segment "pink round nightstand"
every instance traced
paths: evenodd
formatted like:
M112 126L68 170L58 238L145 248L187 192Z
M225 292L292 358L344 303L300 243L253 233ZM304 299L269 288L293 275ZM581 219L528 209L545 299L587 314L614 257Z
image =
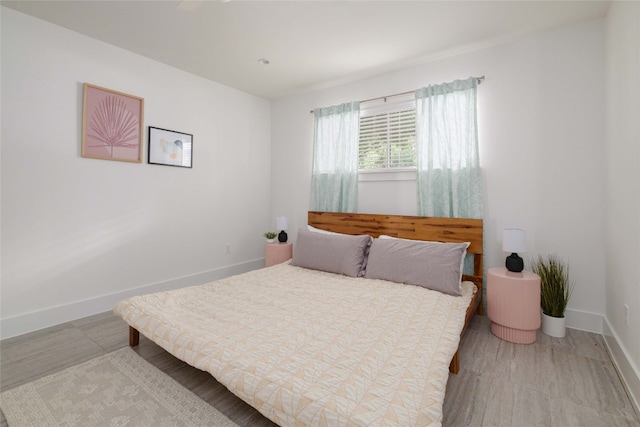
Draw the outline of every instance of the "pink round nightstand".
M505 268L489 268L487 272L487 313L491 321L491 332L496 336L507 341L522 344L529 344L536 341L537 331L541 324L540 303L540 279L538 275L528 271L523 271L519 273L510 272Z
M292 243L265 243L265 267L272 266L286 261L292 258Z

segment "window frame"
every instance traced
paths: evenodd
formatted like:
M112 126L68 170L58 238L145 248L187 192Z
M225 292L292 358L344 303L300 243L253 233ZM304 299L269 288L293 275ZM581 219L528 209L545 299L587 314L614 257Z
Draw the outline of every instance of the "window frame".
M359 181L394 180L415 180L415 173L417 170L417 157L415 151L415 126L413 131L414 165L410 166L390 166L390 153L389 149L393 141L389 141L389 129L387 129L386 155L385 167L379 168L361 169L360 166L360 133L358 144L358 160L359 164L358 173L365 178ZM416 103L414 93L393 97L393 99L383 98L367 102L366 108L361 105L360 115L360 119L373 116L411 110L415 113L416 109ZM381 175L377 178L367 177L369 175ZM413 173L412 179L407 177ZM360 125L363 125L361 120Z

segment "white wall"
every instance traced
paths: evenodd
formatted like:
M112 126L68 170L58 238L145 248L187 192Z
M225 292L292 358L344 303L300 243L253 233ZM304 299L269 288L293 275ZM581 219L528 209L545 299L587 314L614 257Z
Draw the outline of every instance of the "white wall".
M604 23L598 20L533 36L516 41L435 61L404 70L335 87L290 97L274 102L272 110L272 159L273 213L288 212L292 230L305 225L309 198L313 131L313 115L308 112L314 108L408 91L427 85L475 76L487 76L478 91L480 155L484 182L486 267L503 265L505 255L501 250L502 229L513 225L527 229L529 256L538 253L555 253L569 260L571 277L577 285L569 304L568 323L571 327L601 332L605 305L604 204ZM360 182L360 212L416 214L415 183L411 181L393 182Z
M640 2L613 2L608 12L606 26L606 76L607 98L606 133L606 197L605 201L606 239L606 323L605 334L609 347L638 406L640 399L640 283L635 270L640 259L640 17ZM629 326L626 320L624 304L629 306Z
M116 300L132 294L196 283L260 266L263 258L263 232L270 227L270 103L266 101L2 7L1 121L2 236L1 309L3 338L109 309ZM145 98L145 161L141 164L80 158L82 91L84 81ZM193 170L146 164L146 129L150 125L194 134ZM225 254L226 245L231 244L231 254Z

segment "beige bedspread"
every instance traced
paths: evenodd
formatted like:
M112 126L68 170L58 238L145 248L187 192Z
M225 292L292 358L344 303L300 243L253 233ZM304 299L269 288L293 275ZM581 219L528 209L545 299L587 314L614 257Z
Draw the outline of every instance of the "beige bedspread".
M291 266L286 263L198 286L131 298L117 304L114 311L132 326L174 355L193 366L209 372L220 382L271 420L282 426L417 426L440 425L449 364L457 348L466 310L476 287L465 281L463 297L454 297L414 286L361 278L353 278Z

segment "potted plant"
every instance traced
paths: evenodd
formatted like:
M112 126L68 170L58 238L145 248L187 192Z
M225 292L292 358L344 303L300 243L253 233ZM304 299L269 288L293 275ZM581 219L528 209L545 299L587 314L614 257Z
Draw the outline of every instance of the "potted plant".
M273 231L268 231L263 234L263 235L267 240L268 243L274 243L277 236L277 233Z
M573 284L569 281L568 264L555 255L548 255L546 256L540 256L533 262L532 271L540 277L542 318L542 332L548 335L561 338L565 336L566 332L566 327L565 310L569 299L573 290Z

